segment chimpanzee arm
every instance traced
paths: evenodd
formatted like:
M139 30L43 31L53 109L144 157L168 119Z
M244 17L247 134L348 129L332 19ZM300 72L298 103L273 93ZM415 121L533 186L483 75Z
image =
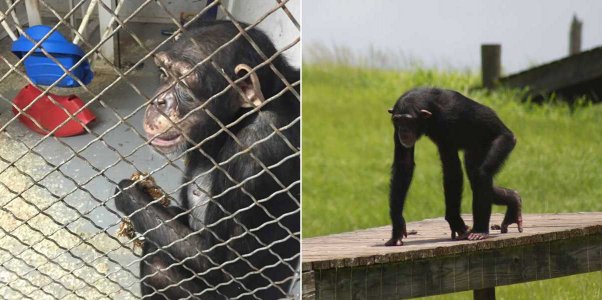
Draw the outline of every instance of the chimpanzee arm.
M185 264L196 270L204 270L209 267L208 263L203 256L197 253L202 250L204 244L202 238L199 234L192 234L192 231L185 223L181 222L182 218L174 219L176 211L167 209L158 203L149 204L153 199L150 195L143 190L139 185L126 189L135 182L131 180L125 179L119 183L119 188L115 190L116 195L121 188L122 192L115 196L116 207L123 213L129 215L132 223L137 232L144 233L145 239L154 244L159 248L172 245L164 249L170 253L175 258L180 261L186 260ZM194 259L188 259L191 257L197 257Z
M457 149L441 146L440 145L439 151L443 172L443 181L445 201L446 207L445 218L449 224L452 232L452 239L455 239L456 234L462 235L467 231L466 226L460 214L463 183L463 177L461 165L458 155Z
M414 161L414 147L408 148L402 146L397 137L397 133L394 133L394 140L395 146L394 155L394 159L392 167L392 173L390 185L390 196L389 200L390 210L390 215L392 222L392 238L384 245L389 246L399 245L397 244L401 242L403 236L407 236L405 221L402 214L405 200L412 178L415 164Z

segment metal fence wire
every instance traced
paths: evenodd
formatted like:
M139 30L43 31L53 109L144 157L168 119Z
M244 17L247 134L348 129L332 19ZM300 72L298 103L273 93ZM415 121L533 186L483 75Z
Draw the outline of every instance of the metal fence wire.
M300 216L300 80L298 68L292 67L300 47L299 1L277 0L232 1L100 0L6 0L0 4L0 19L5 33L0 46L0 272L0 297L7 299L135 299L264 299L299 298ZM67 38L63 42L84 49L71 65L65 62L72 58L52 47L56 32ZM28 31L37 18L51 29L38 37ZM10 52L16 38L32 47L16 56ZM39 83L46 74L48 65L58 71L51 83ZM89 63L94 76L89 85L79 71ZM84 133L64 138L66 128L78 128ZM74 80L72 88L63 87L65 80ZM94 122L81 117L91 112Z

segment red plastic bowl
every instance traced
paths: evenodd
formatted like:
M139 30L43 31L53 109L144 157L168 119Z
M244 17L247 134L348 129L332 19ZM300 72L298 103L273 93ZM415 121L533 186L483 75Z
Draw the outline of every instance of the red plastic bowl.
M65 112L63 108L72 115L82 107L84 103L77 95L61 96L48 93L39 99L30 107L24 112L28 115L20 114L17 118L25 125L32 130L36 132L44 135L53 130L66 120L70 120L54 132L54 136L64 137L78 135L86 132L82 124L86 125L97 118L89 109L85 108L75 116L80 122L70 118ZM28 83L17 95L13 100L13 104L22 110L27 106L43 92L32 85ZM13 106L13 113L16 115L20 112ZM50 97L58 103L54 104L49 97ZM35 120L41 127L32 121Z

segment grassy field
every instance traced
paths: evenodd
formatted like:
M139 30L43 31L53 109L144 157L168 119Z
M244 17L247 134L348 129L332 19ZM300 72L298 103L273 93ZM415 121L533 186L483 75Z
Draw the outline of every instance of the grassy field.
M514 90L501 90L491 93L473 88L479 84L479 75L466 72L444 72L421 70L401 72L363 69L332 65L303 65L303 238L389 224L387 199L390 168L392 157L392 128L387 110L404 91L417 86L434 86L457 90L472 98L493 108L518 138L518 144L501 173L496 177L495 184L519 190L523 198L523 213L544 213L590 211L602 211L602 105L583 104L572 108L555 101L546 105L538 105L521 102L522 92ZM406 204L404 215L407 221L444 216L444 206L440 165L436 149L426 137L417 142L416 169ZM497 288L498 299L602 299L602 272ZM470 212L471 194L465 177L463 212ZM472 295L468 293L457 293L452 297L463 299ZM499 207L493 211L503 213L503 209Z

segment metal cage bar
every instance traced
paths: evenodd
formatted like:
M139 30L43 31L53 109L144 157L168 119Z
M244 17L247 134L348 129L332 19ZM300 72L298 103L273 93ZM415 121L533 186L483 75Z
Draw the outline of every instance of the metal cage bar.
M301 81L290 82L272 62L300 43L300 24L288 7L290 0L278 0L247 27L238 22L222 1L210 1L183 24L171 13L168 5L162 0L145 0L129 14L119 12L126 1L121 1L113 8L103 1L97 1L98 9L106 11L110 20L106 28L102 28L99 41L83 35L75 26L76 15L88 3L97 3L89 0L76 1L63 13L52 0L29 1L17 0L8 3L7 10L0 15L0 22L15 29L19 35L35 45L17 61L0 52L0 69L6 70L0 77L0 104L15 110L15 116L0 118L0 142L10 148L5 151L0 147L0 196L0 290L6 298L35 298L39 296L56 299L71 298L122 297L141 298L137 285L154 274L143 277L133 267L146 263L145 259L158 253L166 254L175 262L160 271L183 268L193 273L193 277L181 279L169 278L170 285L159 289L149 286L153 293L143 296L164 295L171 287L181 287L189 280L201 280L209 287L201 292L186 291L189 298L198 298L210 292L220 293L220 288L234 282L239 283L243 290L236 298L251 297L257 299L256 292L275 287L291 298L299 297L299 255L283 258L272 250L273 246L290 238L300 242L300 232L292 232L281 222L285 217L300 215L300 199L290 191L300 186L300 180L286 185L271 171L292 159L299 159L301 151L282 133L300 124L300 116L284 126L269 125L274 132L246 147L231 130L254 115L262 114L262 108L288 92L300 101L300 95L297 91ZM181 122L174 122L166 115L171 127L178 129L192 146L175 157L158 154L158 166L149 168L136 162L136 154L151 144L138 125L130 122L155 99L144 92L145 88L130 77L161 49L185 32L207 13L216 9L238 29L239 33L184 74L173 78L172 86L186 86L183 79L202 66L211 66L230 84L181 118L183 120L198 111L205 111L220 129L197 144L181 130ZM165 197L175 198L185 188L197 184L195 180L213 172L221 172L229 182L228 188L212 196L201 186L195 187L206 194L208 201L185 210L155 227L137 234L144 236L156 230L169 227L181 217L192 216L192 211L212 201L227 216L167 245L155 245L156 250L145 255L135 252L130 240L119 239L113 235L123 215L113 208L112 202L123 190L107 197L100 197L89 187L97 180L107 181L111 190L119 183L108 173L123 165L137 172L147 172L134 185L169 168L177 171L179 178L186 175L180 161L196 150L212 163L212 167L170 189L160 189L164 196L150 202L148 206L158 203ZM252 72L267 66L286 87L233 121L226 123L204 108L219 97L232 90L242 94L238 84L250 78L251 72L238 79L231 78L212 59L220 50L240 39L247 41L263 60ZM296 30L297 37L280 47L274 55L267 56L247 32L277 13L283 13ZM132 24L133 19L149 8L157 9L177 28L154 46L148 46ZM71 33L85 49L85 55L70 68L63 66L56 56L40 46L58 29ZM50 32L36 42L17 21L10 23L9 15L14 17L27 1L28 8L37 7L44 10L43 16L55 19ZM120 32L145 52L127 68L121 68L99 50ZM41 53L64 72L54 83L46 87L35 85L23 69L26 60ZM59 82L68 76L78 81L81 91L89 97L84 106L72 113L62 106L53 96ZM102 85L99 91L89 88L73 72L87 60L102 62L114 78ZM27 112L42 98L47 98L68 117L56 128L46 128ZM13 78L35 86L43 92L24 108L15 105L1 87ZM204 230L218 241L213 246L183 260L177 259L168 249L176 243L193 243L192 237ZM250 151L274 137L281 138L293 154L268 165ZM244 149L220 162L200 148L223 133ZM104 98L121 86L129 88L142 103L126 114ZM241 181L235 179L224 166L243 154L249 155L260 168L258 173L249 175ZM269 176L281 189L267 197L257 197L244 189L243 184L261 176ZM78 146L53 135L61 126L74 121L80 124L90 138ZM238 262L245 262L253 270L243 275L226 274L228 281L215 284L208 283L203 276L228 266ZM107 121L105 128L85 124L78 119L78 114L94 105L103 108L114 121ZM249 206L230 212L216 201L237 188L253 201ZM287 195L299 208L280 215L273 214L263 205L277 195ZM257 207L272 219L257 228L248 228L237 220L237 216ZM129 150L123 151L108 138L124 128L143 141ZM48 134L20 136L11 132L18 124L19 117L28 117L39 127L47 130ZM263 228L275 224L290 236L270 243L263 242L255 234ZM236 222L244 231L223 240L211 228L224 222ZM294 276L276 282L264 275L264 271L279 264L285 264ZM261 247L241 255L231 244L244 237L252 237ZM98 146L117 157L100 165L84 155ZM267 251L280 261L258 268L248 259L260 251ZM223 246L237 256L223 263L216 262L206 253ZM194 272L186 263L196 257L205 257L213 265L202 272ZM257 275L269 282L266 286L250 289L241 282L245 279ZM64 150L58 163L44 153L44 146L50 143ZM70 174L66 166L80 163L93 174L81 177ZM50 184L56 175L73 188L60 190ZM84 209L71 201L82 194L89 202ZM95 215L102 209L114 220L107 223ZM91 232L83 234L76 226L91 226ZM287 282L296 287L285 291L279 285ZM27 166L30 161L36 162L34 167ZM67 218L56 211L65 211ZM186 90L194 98L194 92Z

